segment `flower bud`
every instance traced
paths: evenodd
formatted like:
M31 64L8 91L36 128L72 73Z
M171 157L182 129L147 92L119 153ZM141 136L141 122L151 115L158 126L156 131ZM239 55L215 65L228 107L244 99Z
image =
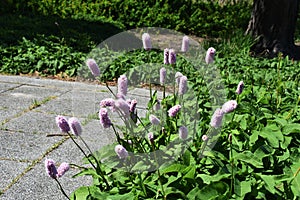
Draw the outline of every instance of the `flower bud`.
M77 136L81 135L82 131L82 128L80 123L78 119L74 117L73 117L69 119L68 122L72 133Z
M61 163L62 164L58 167L57 172L58 172L57 175L58 178L63 176L70 168L69 164L65 162Z
M189 37L187 36L183 36L182 43L181 51L183 52L187 52L189 48Z
M57 126L60 128L61 132L65 132L66 133L70 131L70 128L66 118L62 116L58 116L55 118Z
M211 47L207 50L206 54L205 61L207 64L213 63L214 59L214 58L216 51L213 47Z
M128 157L128 153L126 149L121 145L116 145L115 150L116 153L120 159L124 159Z
M240 81L237 87L236 92L239 96L242 92L244 88L244 82L242 81Z
M160 84L163 85L165 84L165 81L167 72L165 68L164 67L160 69Z
M167 48L165 49L164 50L164 64L169 64L169 49Z
M159 125L160 124L160 120L154 115L151 114L149 117L149 122L150 120L151 124L155 125Z
M210 125L215 128L217 128L221 126L224 113L222 109L218 108L217 108L214 113L211 119Z
M186 76L182 76L180 79L178 91L178 94L181 95L185 94L187 91L187 78Z
M126 96L127 95L128 81L126 76L125 75L121 75L118 79L118 95L122 95Z
M115 103L115 100L111 98L105 98L107 99L103 99L100 103L100 106L103 107L114 107Z
M223 104L222 109L222 110L225 114L228 113L229 113L236 109L237 105L237 104L236 100L231 100L227 101L227 102Z
M188 131L187 127L183 126L182 125L179 129L179 138L183 140L186 140L188 136Z
M91 72L95 77L100 75L100 71L99 67L94 59L87 59L86 64L89 68Z
M180 105L176 105L172 107L168 110L168 115L171 117L175 117L179 111L180 111L181 107Z
M148 33L144 33L142 36L143 48L146 50L151 50L152 48L151 39L149 34Z
M176 54L174 49L169 49L169 64L175 64L176 62Z
M105 108L101 108L99 112L99 114L100 124L101 124L103 128L109 128L112 124L110 119L108 115L107 109Z
M175 79L178 86L180 82L180 78L184 75L180 72L176 72L175 77Z
M46 172L49 176L50 177L54 179L58 178L57 177L57 173L58 175L57 169L56 169L54 160L50 159L46 159L45 162L45 166Z
M208 136L204 134L202 137L203 142L204 141L207 141L208 140Z

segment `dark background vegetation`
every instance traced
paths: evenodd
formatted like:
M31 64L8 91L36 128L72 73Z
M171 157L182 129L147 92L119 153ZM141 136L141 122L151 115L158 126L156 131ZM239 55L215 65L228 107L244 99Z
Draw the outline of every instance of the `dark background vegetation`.
M240 1L236 3L219 3L215 1L207 1L179 0L167 1L163 0L157 1L133 1L113 0L111 1L95 0L2 0L0 8L0 54L2 58L0 62L0 73L19 74L37 73L41 75L56 75L62 73L68 76L74 76L77 70L85 59L85 55L98 44L105 39L117 33L131 28L142 27L162 27L180 31L186 34L207 38L226 38L241 30L245 30L250 16L251 6L248 1Z

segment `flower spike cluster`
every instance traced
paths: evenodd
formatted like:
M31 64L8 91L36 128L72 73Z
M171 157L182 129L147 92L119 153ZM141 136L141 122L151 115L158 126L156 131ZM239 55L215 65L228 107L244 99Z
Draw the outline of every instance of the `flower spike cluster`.
M96 77L100 75L100 70L98 65L94 59L87 59L86 64L89 68L92 74Z
M213 47L210 47L207 51L205 59L205 61L208 65L209 64L214 62L214 59L216 51Z
M109 117L108 118L108 113L106 108L101 108L99 112L99 114L100 124L101 124L103 128L109 128L112 124L112 123Z
M178 113L180 111L181 107L180 105L176 105L172 107L168 110L168 113L169 117L175 117Z
M66 118L62 116L58 115L60 116L58 116L55 118L57 126L59 127L60 131L66 133L70 131L70 127Z
M82 129L81 124L77 118L73 117L71 117L68 121L71 131L74 135L79 136L81 135L82 131Z
M244 88L244 82L242 81L240 81L237 87L236 92L239 96L242 92Z
M187 52L189 48L189 37L187 36L183 36L182 43L181 51L183 52Z
M62 177L70 168L68 163L65 162L61 163L61 165L57 168L56 168L54 160L50 159L46 159L45 162L45 166L46 172L48 175L50 177L54 179Z
M151 50L152 48L151 38L149 34L148 33L144 33L142 36L143 48L146 50Z

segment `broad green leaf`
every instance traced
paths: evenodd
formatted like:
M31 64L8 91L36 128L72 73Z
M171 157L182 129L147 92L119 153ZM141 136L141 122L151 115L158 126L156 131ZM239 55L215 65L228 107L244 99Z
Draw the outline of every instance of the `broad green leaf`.
M231 176L231 174L227 173L229 174L222 173L218 173L214 175L202 174L198 174L197 177L200 177L206 185L207 184L211 184L213 182L217 182L225 178L227 178Z
M293 123L285 125L282 129L282 131L284 135L288 135L292 133L296 133L300 134L300 124L298 123Z
M284 153L283 154L283 155L277 157L279 162L287 160L290 156L290 153L288 149L286 149Z
M234 184L234 191L237 196L241 198L245 198L244 197L247 193L251 192L251 183L252 185L251 181L243 181L241 182L237 179L235 179Z
M259 147L255 150L254 155L258 158L260 159L258 160L263 160L261 159L268 156L275 150L273 149L269 146L265 144L266 145L263 145Z
M180 164L175 163L171 164L167 164L164 166L163 164L160 169L160 173L163 174L173 172L180 172L187 167L187 166Z
M88 169L85 169L74 175L73 174L73 178L80 177L78 176L90 175L94 177L99 177L101 176L97 174L95 170L91 168L86 168Z
M284 140L281 144L281 147L284 149L288 148L288 147L290 144L292 140L292 137L290 136L286 136L285 135Z
M196 187L190 191L187 195L188 199L191 200L197 200L201 198L200 189L199 187Z
M203 200L223 199L227 199L227 196L229 191L229 187L226 183L222 182L214 182L216 183L212 183L200 189L194 189L187 195L188 199Z
M275 194L276 190L275 189L276 184L275 183L274 176L270 175L263 175L261 174L260 176L264 182L265 183L265 187L270 193Z
M195 177L196 167L193 165L192 165L188 167L183 171L183 174L186 174L182 177L185 178L190 179L194 179Z
M74 200L86 199L90 194L89 187L85 186L83 186L79 188L73 192L70 196L71 199Z
M131 169L131 172L141 172L146 171L152 166L148 164L143 161L141 161L137 162Z
M259 133L261 132L254 130L251 135L250 138L250 143L251 145L255 144L258 139Z
M258 168L263 168L263 164L258 157L255 156L252 152L248 151L245 151L241 153L236 155L233 159L236 160L242 161L246 163L250 164Z
M283 135L280 129L274 124L272 124L266 127L261 131L260 130L259 136L263 137L264 138L268 140L269 145L275 148L279 148L279 142L282 142L284 140Z

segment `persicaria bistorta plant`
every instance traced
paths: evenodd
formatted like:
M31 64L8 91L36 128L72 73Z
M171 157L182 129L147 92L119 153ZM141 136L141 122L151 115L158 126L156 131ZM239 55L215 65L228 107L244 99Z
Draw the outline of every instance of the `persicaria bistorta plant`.
M254 115L242 113L246 106L238 98L242 92L243 84L239 84L236 94L237 100L219 101L224 105L214 105L214 99L209 96L216 88L205 86L205 73L189 72L193 67L183 70L186 66L182 58L189 55L186 44L182 44L182 49L176 49L177 56L170 60L173 50L171 45L162 47L166 50L152 50L150 35L144 34L143 39L143 48L148 51L140 50L144 60L150 60L152 55L157 54L160 59L159 66L153 67L151 76L158 78L148 79L140 84L152 90L148 99L137 99L139 95L133 98L127 84L137 80L130 80L138 73L130 73L121 75L116 88L111 90L113 98L99 99L99 113L92 118L99 120L98 129L104 130L105 134L114 133L113 143L102 148L95 152L91 152L88 147L80 149L84 152L86 164L78 175L90 175L93 179L92 185L82 187L72 193L70 198L97 199L199 199L203 198L212 199L248 199L265 198L269 195L273 197L296 197L285 195L283 188L293 186L299 172L297 164L288 169L283 164L285 159L294 152L298 152L297 146L293 146L292 150L288 149L290 140L285 141L280 131L286 129L286 135L293 135L297 127L291 131L284 123L288 124L287 119L273 119L273 114L265 117L258 112ZM216 70L213 63L216 50L210 47L205 60L199 60L200 64L212 71ZM70 120L60 116L56 121L60 130L69 134L73 126ZM277 126L265 127L260 124L258 129L252 132L250 126L254 126L262 120L265 125L270 121L276 121ZM76 132L68 136L76 142L84 133L82 128L81 135ZM275 159L271 156L276 151L280 151L281 155L279 159ZM289 175L281 176L280 171L288 171ZM257 106L260 102L256 100L252 106L259 110ZM271 179L267 175L271 173L279 173ZM281 165L281 169L274 172L275 165ZM197 100L191 98L193 92L197 93ZM229 94L234 94L235 89L229 88ZM218 81L211 81L210 85L218 85ZM59 168L52 174L62 174ZM168 83L171 76L175 81ZM163 68L168 72L166 77ZM264 191L269 192L264 197ZM281 184L276 183L280 178ZM265 166L269 171L264 171ZM161 59L164 52L164 60ZM296 191L294 186L291 190ZM206 52L202 50L203 56Z

